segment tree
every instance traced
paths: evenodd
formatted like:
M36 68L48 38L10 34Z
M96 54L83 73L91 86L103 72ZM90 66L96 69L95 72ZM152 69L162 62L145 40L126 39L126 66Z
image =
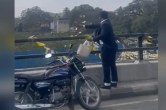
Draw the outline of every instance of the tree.
M63 11L63 17L66 18L70 18L70 15L71 13L68 7L66 7Z
M41 25L46 24L50 24L51 20L52 22L52 17L50 16L48 12L46 12L42 11L39 7L35 6L36 7L29 8L23 11L22 11L21 15L21 19L23 24L24 31L41 31Z
M100 21L99 16L99 12L103 9L97 8L99 7L94 8L91 6L87 4L82 4L84 5L76 6L71 10L70 19L70 26L72 27L76 27L78 29L75 34L81 31L83 35L84 33L88 34L86 33L91 33L94 31L92 30L86 30L80 27L81 26L84 24L86 24L95 23L93 24L101 22Z
M115 33L134 33L134 32L138 33L143 32L141 33L148 32L157 33L158 21L157 1L158 0L133 0L128 6L121 8L123 7L121 7L114 11L115 15L112 14L112 19L113 27L115 31Z
M21 18L15 18L15 31L22 32L23 30L23 26L21 20Z
M99 16L99 13L102 9L98 8L95 8L95 9L91 6L87 4L85 4L83 5L77 6L72 9L71 12L71 17L70 24L73 25L77 23L81 23L80 19L81 20L87 21L85 22L87 23L98 23L99 21L99 17L97 19L97 16Z
M133 0L133 2L129 3L129 5L125 7L120 7L116 10L111 12L112 11L109 12L110 16L109 17L111 20L113 27L114 30L116 34L126 33L141 32L152 32L156 33L157 32L158 22L158 11L157 0ZM69 21L70 27L77 27L80 25L94 23L100 23L99 14L102 10L102 9L97 7L95 8L87 4L82 4L84 5L76 6L71 10L70 11L68 7L64 8L63 13L63 17L68 18L69 18ZM19 27L19 22L23 23L22 24L23 30L28 31L41 31L41 26L45 26L51 22L52 18L48 12L45 12L38 7L36 6L22 11L21 18L17 18L16 21L16 26ZM88 30L87 30L83 32L93 32Z

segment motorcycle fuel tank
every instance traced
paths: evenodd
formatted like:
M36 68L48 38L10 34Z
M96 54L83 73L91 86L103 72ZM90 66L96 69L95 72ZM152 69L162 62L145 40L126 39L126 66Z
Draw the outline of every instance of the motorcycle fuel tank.
M69 72L64 68L56 68L58 69L51 70L48 72L47 77L48 79L52 78L56 78L60 79L63 78L61 79L68 77L69 77Z

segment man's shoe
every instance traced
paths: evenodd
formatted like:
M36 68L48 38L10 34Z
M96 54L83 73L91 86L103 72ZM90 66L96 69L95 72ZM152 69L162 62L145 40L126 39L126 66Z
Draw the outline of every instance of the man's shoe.
M111 89L111 83L105 83L100 87L103 89Z
M111 82L111 87L112 87L116 88L117 86L117 82Z
M103 85L101 86L100 87L100 88L105 89L111 89L111 86L107 86Z

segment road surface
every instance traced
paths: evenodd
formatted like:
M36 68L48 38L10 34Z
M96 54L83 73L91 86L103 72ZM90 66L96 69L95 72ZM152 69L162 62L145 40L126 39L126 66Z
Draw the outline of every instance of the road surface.
M141 96L126 98L120 99L116 99L112 100L102 101L100 108L97 110L158 110L158 96L156 95L151 95L147 96ZM86 110L84 109L78 105L75 105L75 110ZM62 109L56 109L59 110L70 110L66 107L62 108L64 109L60 108Z

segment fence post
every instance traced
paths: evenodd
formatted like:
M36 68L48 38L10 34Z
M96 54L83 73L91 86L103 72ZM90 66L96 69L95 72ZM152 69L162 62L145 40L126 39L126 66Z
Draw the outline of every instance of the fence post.
M139 48L141 48L143 47L142 43L143 41L143 37L145 36L141 35L138 37L138 44ZM139 61L143 61L143 50L141 49L138 51L139 57Z

